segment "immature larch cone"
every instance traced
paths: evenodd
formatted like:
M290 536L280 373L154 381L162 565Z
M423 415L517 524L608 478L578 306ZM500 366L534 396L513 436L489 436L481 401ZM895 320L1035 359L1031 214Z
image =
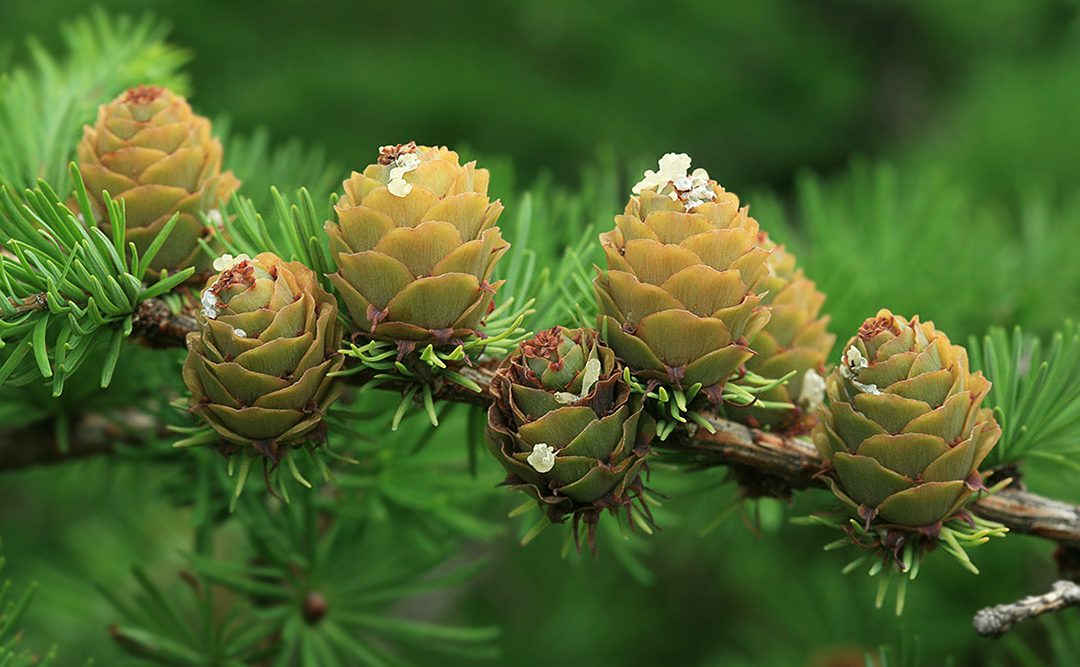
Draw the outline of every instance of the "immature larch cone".
M640 476L655 428L654 420L643 411L641 394L633 394L622 378L622 368L611 349L601 343L596 332L589 329L564 330L556 326L521 344L518 353L505 359L489 385L494 398L485 432L488 448L509 473L504 483L537 499L551 521L560 522L572 515L576 536L579 522L587 522L590 545L601 511L623 508L640 499L644 489Z
M489 172L475 167L475 161L459 166L457 154L444 148L426 148L409 144L383 147L379 161L344 182L345 194L335 207L339 221L325 224L339 270L329 276L341 294L359 336L395 342L406 352L422 343L444 344L480 334L481 324L502 281L489 283L495 264L508 248L495 224L504 207L497 201L491 202L487 195Z
M345 359L340 350L343 328L337 318L337 301L320 287L315 273L298 262L284 262L271 253L262 253L253 258L224 256L213 263L220 273L209 282L202 293L203 310L197 314L199 330L187 335L189 353L183 369L184 380L192 394L192 409L230 445L249 447L276 463L289 445L298 445L315 436L327 409L342 389L329 374L340 369Z
M813 431L813 441L825 462L833 490L866 525L914 531L936 538L943 522L957 516L975 491L984 489L978 468L1002 433L990 411L979 407L992 386L980 373L969 373L966 349L954 344L930 322L909 321L884 310L866 321L845 347L840 365L827 378L828 407L821 411L821 421Z
M219 204L228 200L240 184L231 171L221 172L223 150L220 141L211 135L211 124L207 118L194 114L186 101L165 88L150 86L140 86L129 90L110 103L100 106L96 124L84 126L84 135L77 147L78 164L93 210L81 212L108 231L109 225L102 192L106 190L111 198L124 200L126 216L126 239L134 244L141 255L150 246L173 215L179 213L180 219L148 268L148 275L194 267L198 271L209 270L212 259L199 245L200 238L212 241L216 229L203 223L200 214L220 219Z
M749 346L756 353L746 363L746 369L764 378L779 378L795 373L784 385L762 392L759 397L763 401L792 404L790 409L768 409L753 404L746 407L728 406L728 417L759 427L806 433L816 422L816 411L825 398L825 364L837 337L826 330L830 317L819 313L826 297L795 265L795 257L760 232L758 243L770 251L768 262L769 274L758 287L766 292L761 305L769 307L770 318L765 327L752 338Z
M758 226L734 195L725 191L700 168L687 177L690 160L686 155L667 154L660 162L661 173L649 172L636 187L623 215L615 217L616 228L600 236L607 257L608 271L601 271L593 283L600 310L598 327L616 354L641 378L684 389L700 383L702 392L719 406L724 385L753 354L747 342L769 322L769 311L761 306L763 291L759 286L769 272L766 262L770 251L757 244Z

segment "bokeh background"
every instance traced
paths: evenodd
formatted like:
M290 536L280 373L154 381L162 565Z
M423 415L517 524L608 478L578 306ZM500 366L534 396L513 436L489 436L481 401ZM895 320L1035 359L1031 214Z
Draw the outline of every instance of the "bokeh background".
M826 293L840 340L880 306L933 318L958 343L1000 324L1047 335L1080 311L1080 262L1075 261L1080 230L1080 7L1074 0L758 0L754 2L603 0L474 0L400 3L326 0L113 0L97 3L110 13L154 14L171 22L170 41L190 51L191 102L200 113L227 121L236 135L264 128L275 143L297 138L335 163L341 178L373 161L381 144L408 142L448 145L493 168L492 192L511 207L527 189L572 194L601 169L614 175L607 215L589 221L603 230L627 194L631 178L668 151L684 152L744 201L763 227L800 253L800 262ZM1035 625L1023 638L1035 648L1025 663L1008 645L975 638L969 620L976 609L1045 590L1055 577L1051 545L1016 536L976 551L977 579L950 562L930 562L912 589L903 619L872 607L872 586L865 574L838 575L845 558L822 552L823 530L789 525L788 519L828 506L827 497L742 504L721 471L707 471L690 480L669 472L658 489L672 497L661 513L662 533L607 552L598 560L561 556L562 539L547 533L523 550L511 532L468 549L493 561L477 580L432 603L453 623L502 625L502 664L677 665L863 665L863 654L883 644L918 643L927 665L1054 664L1045 629ZM83 653L108 666L115 655L104 630L113 614L94 586L122 593L134 564L178 564L185 523L154 486L155 474L94 461L0 477L0 525L11 578L43 582L28 635L62 644L65 665L81 665ZM0 6L1 62L25 63L29 35L54 52L62 49L57 24L87 10L82 0L5 0ZM1080 502L1076 473L1035 470L1032 484L1065 500ZM830 232L849 240L868 227L878 230L861 245L829 243ZM1034 262L994 253L1028 247ZM119 485L132 489L121 505L111 491ZM478 484L498 479L490 463Z
M264 126L279 140L297 136L322 147L347 168L363 167L379 144L413 141L468 147L482 155L511 158L525 184L545 169L567 184L576 180L582 163L604 147L627 159L652 158L672 150L686 151L736 192L764 184L786 190L799 169L827 172L844 169L853 155L940 159L984 194L1002 196L1015 190L1017 179L1056 183L1076 173L1078 49L1074 1L1060 0L981 2L977 0L865 2L842 0L732 2L613 0L570 2L544 0L393 3L278 0L112 0L97 4L113 12L153 13L173 23L172 41L191 50L192 103L206 115L229 114L239 131ZM84 12L87 4L75 0L9 1L0 6L0 30L18 51L25 36L34 35L46 45L60 46L56 21Z

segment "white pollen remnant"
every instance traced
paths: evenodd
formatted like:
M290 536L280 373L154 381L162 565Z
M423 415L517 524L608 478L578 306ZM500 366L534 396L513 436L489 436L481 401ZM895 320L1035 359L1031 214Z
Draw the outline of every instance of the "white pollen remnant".
M531 454L527 457L527 461L537 472L544 473L548 472L554 467L555 461L555 450L547 444L541 443L534 446Z
M818 407L822 405L824 401L826 386L825 380L813 369L808 369L804 375L798 402L803 405L808 412L816 411Z
M840 372L842 376L851 381L855 381L860 371L868 367L869 363L867 359L863 357L860 351L856 346L852 345L844 353L841 360Z
M673 186L676 191L672 193L674 199L682 200L685 208L688 212L699 205L715 201L717 195L710 184L710 180L705 170L699 168L689 177L681 177L677 182L673 181Z
M840 373L845 378L854 386L864 393L873 395L877 395L882 393L875 384L867 384L863 383L858 380L859 374L862 370L868 367L869 361L863 356L858 348L853 345L845 351L841 360Z
M867 394L875 395L879 395L882 393L878 388L876 384L865 384L855 381L851 383L862 391Z
M206 216L208 222L215 227L219 229L223 228L224 224L224 217L219 209L212 209L207 211Z
M569 392L557 392L554 396L556 401L562 404L567 405L574 403L582 399L589 394L591 390L598 380L601 369L601 363L599 359L594 357L587 362L584 371L580 396Z
M390 173L390 180L387 186L389 191L394 195L400 197L404 197L411 192L412 186L404 180L404 175L418 168L420 164L419 157L414 153L404 153L398 157L393 164Z
M644 189L655 188L658 192L680 176L684 177L691 164L691 158L686 154L667 153L658 161L659 173L648 169L644 174L644 178L632 188L632 194L640 194Z
M233 332L237 337L243 338L247 336L246 332L244 330L237 328L234 327Z
M657 193L666 194L674 201L682 201L687 212L704 203L715 201L716 195L707 172L700 168L687 175L692 159L685 153L667 153L658 162L659 171L646 170L643 179L632 188L633 194L640 194L644 189L655 188Z
M569 405L581 399L578 396L569 392L558 392L554 394L554 399L559 403L563 405Z
M201 302L203 307L201 312L209 319L216 319L219 312L218 307L219 302L218 295L213 292L212 289L208 288L202 293Z
M223 272L231 269L242 262L251 260L251 257L242 253L234 258L231 254L226 253L214 260L213 267L215 271Z

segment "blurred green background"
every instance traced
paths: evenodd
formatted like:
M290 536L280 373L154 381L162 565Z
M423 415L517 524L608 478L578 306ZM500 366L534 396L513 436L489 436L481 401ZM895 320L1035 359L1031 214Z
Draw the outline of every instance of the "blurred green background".
M97 3L111 13L152 13L171 22L170 42L190 50L191 103L204 115L229 118L233 134L265 127L279 143L294 137L323 149L344 176L374 160L379 145L404 142L443 144L484 161L495 173L491 192L512 207L524 190L575 193L598 163L615 175L616 186L598 196L606 213L585 221L604 229L628 193L630 180L668 151L686 152L725 187L738 193L764 228L799 253L800 263L830 297L826 306L841 341L879 306L932 319L957 343L984 334L989 325L1020 325L1044 335L1080 313L1080 264L1074 257L1080 236L1080 7L1076 1L896 0L620 1L504 0L394 3L318 0L117 0ZM771 500L737 506L736 489L717 470L690 477L662 470L655 487L672 498L659 515L664 532L623 548L604 543L601 560L560 556L561 540L551 531L523 550L509 534L468 548L494 560L477 581L436 602L453 623L503 625L501 664L532 666L574 661L594 665L861 665L863 651L918 636L926 665L1020 664L1005 644L975 638L969 623L974 610L1046 590L1055 576L1050 544L1015 536L972 553L983 574L976 578L949 562L930 562L912 589L904 618L872 608L872 585L864 574L838 575L845 558L821 551L825 529L790 526L786 519L829 506L821 493L798 499L793 508ZM110 666L116 655L104 630L115 614L94 591L95 584L123 594L132 564L176 567L186 519L172 510L159 489L169 475L147 464L92 461L0 477L0 525L11 578L43 583L28 633L40 646L59 641L64 665L81 665L85 653ZM87 10L81 0L4 1L0 6L3 63L24 63L30 34L55 52L62 49L57 24ZM1077 473L1032 470L1034 489L1080 503ZM1040 626L1025 631L1044 664L1055 664ZM486 460L478 484L490 487L500 476ZM497 520L518 500L501 497L489 516ZM569 225L551 235L571 243L582 227ZM705 536L699 533L731 506L733 514Z
M228 114L241 132L265 125L279 140L296 136L323 147L347 168L362 168L381 144L410 141L469 147L482 155L510 157L526 183L545 168L566 184L576 180L580 164L600 147L611 147L622 159L651 159L671 150L686 151L736 193L763 183L786 189L800 167L826 172L844 168L853 153L875 156L926 155L943 160L988 193L1012 190L1018 178L1053 184L1077 172L1079 46L1073 1L953 1L761 0L754 2L603 0L584 2L546 0L389 3L280 0L113 0L97 4L112 12L153 13L172 22L171 41L191 50L192 103L206 115ZM0 29L8 41L34 34L47 45L59 45L55 21L84 12L87 4L76 0L6 1L0 7Z

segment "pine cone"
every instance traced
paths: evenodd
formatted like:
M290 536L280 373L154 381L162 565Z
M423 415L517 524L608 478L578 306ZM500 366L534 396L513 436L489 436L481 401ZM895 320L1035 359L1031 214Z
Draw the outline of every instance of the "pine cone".
M611 349L600 343L596 332L589 329L564 330L557 326L521 344L518 353L503 361L490 384L495 400L489 411L489 420L485 432L488 448L509 473L504 483L537 499L552 521L561 522L573 515L575 534L582 518L589 526L590 544L600 515L604 509L616 510L639 498L644 489L639 477L656 427L652 418L642 410L641 394L633 394L622 378L622 368Z
M747 343L770 319L759 286L768 273L766 262L770 252L757 244L758 226L734 195L723 190L700 168L687 177L690 160L686 155L667 154L660 162L661 173L650 172L636 187L623 215L615 217L616 229L600 236L607 257L608 271L601 271L593 282L600 310L598 325L612 349L640 377L685 389L700 382L703 392L718 406L721 401L721 391L731 375L754 354Z
M992 386L980 373L969 373L966 349L950 343L945 334L935 329L932 322L908 321L884 309L866 321L845 348L841 363L827 378L828 408L821 411L821 421L813 431L813 440L831 474L833 490L867 525L894 527L936 536L943 522L957 515L974 492L984 488L977 469L1002 434L989 409L978 408Z
M112 102L99 108L96 125L84 127L84 136L77 149L79 167L93 211L84 212L108 232L109 227L102 191L107 191L112 199L124 199L126 215L126 237L141 255L150 246L172 216L179 211L180 219L148 268L148 274L156 274L165 269L172 273L184 268L195 267L197 271L209 270L212 257L203 252L198 241L216 231L201 222L197 214L210 214L218 208L219 201L227 201L240 184L231 171L221 173L222 147L219 140L211 135L210 120L194 113L184 99L161 87L140 86L125 92Z
M341 294L353 322L363 334L378 340L400 341L409 348L421 343L441 344L476 335L501 282L488 283L496 262L509 249L495 224L503 208L498 201L490 202L487 195L489 173L471 162L459 167L457 154L444 148L424 148L410 144L383 148L379 161L344 182L345 194L336 206L338 222L325 224L340 270L329 276Z
M203 311L197 315L199 331L187 335L189 353L183 368L183 379L192 393L192 408L229 444L255 448L260 453L277 462L286 446L302 444L313 432L342 389L328 374L341 368L345 358L339 351L342 335L335 299L320 287L314 272L297 262L284 262L271 253L262 253L254 258L225 256L214 263L221 273L210 281L203 293Z

